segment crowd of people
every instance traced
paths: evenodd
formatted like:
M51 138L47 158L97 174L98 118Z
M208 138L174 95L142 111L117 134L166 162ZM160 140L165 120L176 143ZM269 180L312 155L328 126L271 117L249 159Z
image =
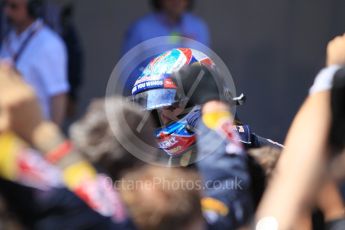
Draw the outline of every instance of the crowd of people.
M75 49L75 38L69 44L41 19L37 0L6 0L3 7L12 27L1 44L0 77L0 229L89 229L150 230L255 229L259 230L320 229L336 230L345 228L345 216L343 202L338 186L345 178L344 134L345 124L345 35L337 37L328 44L326 65L317 76L307 98L294 119L284 145L258 135L233 111L236 106L243 104L244 97L238 97L225 86L223 73L218 68L217 63L206 54L191 48L178 48L182 41L177 39L175 48L165 50L145 63L144 69L138 68L130 82L130 95L119 95L93 100L81 118L71 124L67 135L62 128L69 86L68 75L79 74L80 61L72 67L67 64ZM193 1L181 0L152 1L155 12L136 22L128 32L123 52L148 39L164 35L193 38L209 45L207 28L200 19L187 12L193 5ZM66 10L63 25L67 25L71 12ZM148 30L151 24L156 24L152 30Z

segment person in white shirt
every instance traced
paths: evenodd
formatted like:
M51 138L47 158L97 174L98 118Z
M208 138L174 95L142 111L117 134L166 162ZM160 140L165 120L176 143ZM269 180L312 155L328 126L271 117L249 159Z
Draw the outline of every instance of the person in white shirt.
M67 77L67 55L65 46L61 38L47 26L44 23L39 17L39 11L42 4L42 0L5 0L4 7L4 12L13 28L7 35L3 41L0 54L1 59L5 59L10 61L24 77L25 81L31 85L37 93L41 106L45 118L51 120L60 126L63 122L65 113L66 95L69 89Z

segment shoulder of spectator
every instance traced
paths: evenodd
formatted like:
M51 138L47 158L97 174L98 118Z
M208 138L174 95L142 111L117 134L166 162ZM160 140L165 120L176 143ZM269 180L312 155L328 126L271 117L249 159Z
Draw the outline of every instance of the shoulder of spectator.
M37 43L38 41L41 48L39 49L43 52L57 52L61 54L66 52L66 47L64 42L62 38L55 32L48 27L46 26L42 29L41 33L38 36Z

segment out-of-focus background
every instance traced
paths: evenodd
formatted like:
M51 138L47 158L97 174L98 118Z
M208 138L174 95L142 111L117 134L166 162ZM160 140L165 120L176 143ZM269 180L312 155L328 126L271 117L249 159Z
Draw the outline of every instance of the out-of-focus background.
M205 21L210 29L211 41L211 47L224 61L231 71L237 86L238 93L243 92L248 96L248 102L239 111L241 118L251 125L253 130L259 134L279 141L283 141L292 118L306 95L315 75L324 64L326 44L331 38L345 30L345 0L339 0L259 0L196 0L194 13ZM80 114L92 98L104 96L107 82L113 68L121 56L121 45L123 41L125 32L134 21L151 10L148 0L127 0L123 1L109 0L54 0L59 4L72 3L75 7L75 22L81 38L85 53L84 74L84 81L80 94Z

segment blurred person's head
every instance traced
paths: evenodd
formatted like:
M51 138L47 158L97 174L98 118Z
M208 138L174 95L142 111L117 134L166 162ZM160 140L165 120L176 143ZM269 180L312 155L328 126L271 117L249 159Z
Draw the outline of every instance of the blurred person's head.
M124 141L129 142L134 136L154 147L153 130L153 125L150 119L146 121L140 133L136 130L138 126L144 118L144 115L140 109L131 104L124 103L122 98L115 98L117 97L107 99L111 103L118 106L112 108L113 120L108 120L107 118L104 99L99 99L92 102L83 118L73 124L70 129L70 136L77 149L91 162L105 170L112 178L114 180L121 178L126 172L144 164L143 162L135 157L123 147ZM117 130L112 129L110 125L121 121L117 118L123 114L128 125L131 130L125 130L123 124L115 127L122 127ZM126 135L127 139L120 141L115 137L113 132L120 132Z
M254 149L249 150L249 154L255 161L263 170L264 171L267 178L271 178L272 175L278 161L281 155L282 150L274 147L266 146L268 147L265 147Z
M189 170L184 170L177 168L144 167L144 168L132 172L127 175L120 184L119 189L121 196L125 203L135 223L140 230L200 230L204 229L204 222L201 209L201 199L200 188L197 186L199 179L198 175L194 172Z
M42 8L43 0L4 0L4 11L6 16L10 22L13 26L18 27L24 27L22 28L18 28L20 29L24 29L29 25L37 18L39 17L39 13L41 6Z
M191 10L193 7L194 1L192 0L151 0L152 4L152 5L156 11L162 11L166 13L171 17L176 18L180 17L182 14L188 10Z

